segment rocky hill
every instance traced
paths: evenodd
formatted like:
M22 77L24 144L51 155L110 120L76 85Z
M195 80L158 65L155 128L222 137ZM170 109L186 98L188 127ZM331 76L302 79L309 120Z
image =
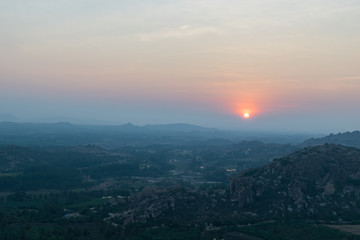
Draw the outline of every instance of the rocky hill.
M280 217L289 216L314 219L322 219L338 221L351 221L358 218L360 214L360 149L331 144L326 144L319 146L307 148L298 151L285 157L275 160L269 165L262 167L245 171L241 173L237 177L232 179L230 185L230 189L232 201L238 204L239 211L251 211L255 214L273 217Z
M346 146L360 148L360 131L355 131L351 132L348 132L335 134L331 134L325 137L319 138L312 138L308 140L307 140L302 144L299 146L303 147L321 145L328 143L339 144Z
M332 144L326 144L320 146L310 147L295 152L282 158L276 159L271 163L262 167L246 170L230 180L230 184L228 188L224 186L209 186L209 188L173 188L163 189L159 188L145 189L132 197L125 211L112 215L108 218L110 222L117 218L118 223L140 222L147 223L153 219L166 219L170 216L178 221L198 222L220 222L235 221L244 223L275 220L294 219L320 221L337 223L350 222L358 222L360 214L360 149Z

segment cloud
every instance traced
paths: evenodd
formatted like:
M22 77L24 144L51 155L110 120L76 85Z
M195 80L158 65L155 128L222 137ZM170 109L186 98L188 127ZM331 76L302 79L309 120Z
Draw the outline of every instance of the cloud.
M360 82L360 76L346 76L348 77L344 77L335 79L335 81L339 81L343 82L354 83L359 84Z
M185 25L173 30L162 31L140 34L139 36L142 41L149 41L161 39L180 38L185 38L204 35L209 34L220 34L221 32L218 28L214 27L201 27L195 28L188 26L190 25Z
M333 85L335 89L339 90L340 87L351 90L352 91L358 91L360 86L360 76L345 76L347 77L343 77L337 78L332 80L330 84L332 84Z

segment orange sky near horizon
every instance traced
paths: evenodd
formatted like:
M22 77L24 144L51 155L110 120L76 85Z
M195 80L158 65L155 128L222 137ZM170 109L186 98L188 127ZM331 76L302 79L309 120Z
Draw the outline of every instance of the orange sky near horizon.
M243 115L246 111L252 115L245 127L259 128L267 122L267 128L296 128L291 121L307 122L318 121L311 129L322 127L320 121L327 121L330 116L337 115L327 128L338 124L356 126L354 119L360 119L356 109L359 101L360 83L360 3L349 0L302 0L288 1L278 0L230 1L225 4L221 0L179 1L173 2L136 0L129 2L110 0L94 0L85 4L79 1L20 0L16 2L5 0L0 3L1 36L0 41L0 112L12 113L26 119L54 115L94 118L143 124L147 122L180 121L219 127L224 126L237 128L243 121ZM33 115L27 108L34 109Z

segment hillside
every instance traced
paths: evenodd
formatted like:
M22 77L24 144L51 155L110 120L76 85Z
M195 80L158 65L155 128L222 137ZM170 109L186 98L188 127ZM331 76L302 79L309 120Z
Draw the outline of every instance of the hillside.
M254 211L257 214L273 218L293 217L331 221L348 221L357 220L360 213L359 205L360 193L360 150L354 148L331 144L325 144L325 145L307 148L298 151L285 157L275 160L270 164L266 166L254 169L246 170L231 180L230 187L232 201L237 202L239 209Z
M331 134L325 137L317 138L312 138L307 140L302 144L301 145L302 147L313 146L322 145L328 143L338 144L351 147L355 147L360 148L360 131L354 131L352 132L348 132L335 134Z
M57 239L230 239L245 239L280 239L360 239L358 237L319 225L319 223L330 224L358 223L360 211L360 149L331 144L306 148L285 156L294 150L292 145L267 144L257 141L244 141L237 144L220 147L155 145L140 147L126 147L110 151L94 145L38 148L9 145L0 147L0 239L40 239L36 236L44 233ZM279 156L268 165L243 171L237 175L231 168L235 166L257 166Z
M358 222L358 217L360 213L360 150L355 148L332 144L327 144L303 149L281 158L276 159L268 165L243 171L238 176L231 178L229 188L220 185L196 190L190 188L148 189L144 190L132 199L128 209L119 215L121 220L127 223L130 212L132 221L148 222L151 218L166 219L169 215L174 217L175 212L177 221L200 221L212 221L223 222L235 220L242 223L286 219L299 220L322 221L335 223L352 222ZM189 205L194 207L189 209Z

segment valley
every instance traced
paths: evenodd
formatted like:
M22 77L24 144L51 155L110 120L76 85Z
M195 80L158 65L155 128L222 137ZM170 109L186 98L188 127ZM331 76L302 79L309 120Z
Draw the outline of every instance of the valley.
M231 143L217 138L218 145L206 138L199 142L164 144L128 144L111 149L97 146L93 144L67 146L34 144L28 145L0 145L0 203L1 239L40 239L39 236L47 236L46 239L229 239L279 239L275 233L286 237L287 232L307 231L322 232L326 239L357 239L355 229L346 226L359 223L360 206L358 181L360 165L360 149L329 143L308 148L301 144L266 143L258 140L242 140ZM183 138L192 134L182 132ZM286 239L300 239L290 235ZM293 223L284 225L284 221Z

